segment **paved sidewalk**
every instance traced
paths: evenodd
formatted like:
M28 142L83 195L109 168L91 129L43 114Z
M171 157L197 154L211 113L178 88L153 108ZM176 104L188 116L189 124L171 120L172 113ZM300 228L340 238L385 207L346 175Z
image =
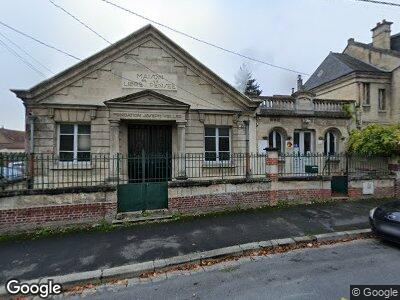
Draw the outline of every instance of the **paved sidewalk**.
M285 237L364 228L368 228L368 210L381 202L374 200L353 202L344 202L303 206L296 206L288 208L246 212L198 218L169 223L141 225L130 228L123 228L108 232L80 233L57 237L53 237L31 241L7 242L0 243L0 283L6 282L8 278L28 279L86 271L175 256L197 251L204 251L239 244Z

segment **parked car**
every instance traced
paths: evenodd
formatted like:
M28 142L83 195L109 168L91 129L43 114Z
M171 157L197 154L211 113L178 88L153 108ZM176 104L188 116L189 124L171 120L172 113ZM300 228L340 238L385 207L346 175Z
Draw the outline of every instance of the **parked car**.
M23 162L10 162L7 166L3 167L0 167L0 179L3 179L9 181L13 181L23 179L25 176L25 166Z
M372 229L377 235L389 240L399 243L400 241L400 200L388 202L370 210L369 216L370 224Z

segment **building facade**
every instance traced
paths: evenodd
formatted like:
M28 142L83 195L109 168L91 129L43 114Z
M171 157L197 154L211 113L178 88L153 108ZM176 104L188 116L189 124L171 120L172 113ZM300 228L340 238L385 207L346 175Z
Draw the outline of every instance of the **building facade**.
M318 98L325 99L356 100L355 116L359 127L372 123L390 124L399 122L400 110L400 34L391 35L391 22L384 20L372 28L372 42L368 44L355 41L353 37L349 39L346 47L342 53L335 53L331 52L316 70L305 84L306 89L316 94Z
M318 97L312 92L305 89L300 76L299 75L297 90L290 95L277 95L268 97L262 96L258 98L263 101L257 112L257 137L259 150L268 147L277 148L281 153L306 155L316 153L328 155L334 155L346 151L346 141L353 124L353 119L351 113L354 108L355 100L322 99Z
M26 108L26 120L28 137L31 141L29 151L35 153L58 154L60 161L86 162L92 154L108 154L112 157L118 153L126 155L136 155L144 151L148 153L202 153L207 161L216 162L234 152L256 152L249 140L254 138L251 133L255 133L255 122L254 115L259 102L243 95L194 58L154 27L148 25L122 40L68 69L28 90L12 90L23 102Z
M283 153L305 154L322 153L333 155L345 150L345 144L353 119L351 113L356 99L326 98L318 96L314 91L308 91L299 79L297 91L287 96L259 97L252 99L239 92L154 27L148 25L109 47L49 79L27 90L12 90L23 102L26 108L27 151L31 153L55 155L46 177L60 177L56 174L65 167L83 170L93 168L93 164L88 164L95 155L107 155L112 158L119 154L125 157L138 156L142 154L192 155L191 161L170 162L175 178L186 178L190 169L203 169L196 176L201 178L205 171L209 173L222 164L229 169L228 173L235 174L235 168L243 168L242 163L230 164L235 154L265 154L265 148L276 148Z

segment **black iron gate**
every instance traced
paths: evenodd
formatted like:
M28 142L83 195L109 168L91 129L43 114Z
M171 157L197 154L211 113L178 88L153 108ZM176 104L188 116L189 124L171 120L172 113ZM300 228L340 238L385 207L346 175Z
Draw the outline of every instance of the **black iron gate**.
M128 127L128 150L129 154L128 169L129 181L130 183L141 182L158 182L168 180L171 178L171 165L172 161L171 157L172 149L172 131L170 125L155 125L133 124Z

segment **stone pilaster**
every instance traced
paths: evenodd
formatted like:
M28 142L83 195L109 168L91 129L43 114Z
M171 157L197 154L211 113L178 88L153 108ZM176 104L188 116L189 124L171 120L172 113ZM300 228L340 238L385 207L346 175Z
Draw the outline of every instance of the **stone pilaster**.
M117 168L118 165L117 162L119 151L119 130L120 120L115 120L111 119L110 121L109 119L110 127L110 169L111 178L112 180L117 178L119 174L118 175L119 171Z
M182 180L183 180L187 179L186 170L186 161L185 157L186 151L186 122L178 122L177 125L178 148L178 174L177 179Z

